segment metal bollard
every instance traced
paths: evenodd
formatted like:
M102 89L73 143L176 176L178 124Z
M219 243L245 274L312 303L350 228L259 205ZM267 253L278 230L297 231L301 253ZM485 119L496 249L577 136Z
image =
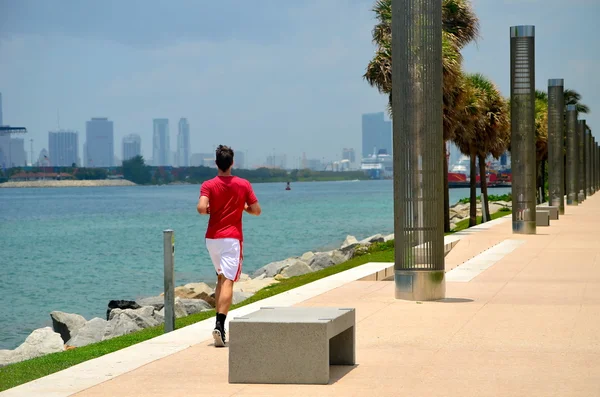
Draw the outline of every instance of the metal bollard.
M174 230L168 229L163 231L164 243L164 329L165 333L173 331L175 328L175 310L174 305L175 301L174 290Z

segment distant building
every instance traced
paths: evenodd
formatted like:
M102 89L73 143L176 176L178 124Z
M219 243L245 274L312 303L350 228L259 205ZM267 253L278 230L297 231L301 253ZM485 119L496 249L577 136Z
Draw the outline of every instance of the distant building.
M190 165L190 127L188 122L186 118L181 118L178 125L177 148L177 165L181 167L186 167Z
M276 168L286 169L287 163L287 159L285 154L283 155L271 155L267 156L266 162L266 166Z
M9 154L10 152L9 158L11 167L18 167L27 166L27 155L26 155L24 139L22 138L10 138L10 149Z
M114 166L114 135L113 122L108 120L108 118L94 118L86 122L86 135L85 152L86 162L85 167L110 167Z
M126 161L137 156L141 155L141 137L136 134L131 134L124 137L122 143L122 161Z
M383 111L378 113L362 114L362 157L364 158L379 153L383 150L388 154L392 155L392 130L391 121L384 120L384 115Z
M356 161L355 154L355 150L352 148L344 148L342 152L342 160L347 160L352 164L354 164Z
M171 150L170 149L169 120L167 119L153 119L153 166L163 166L170 165Z
M49 150L47 156L49 161L49 165L53 166L70 167L73 163L77 164L79 143L78 138L78 132L74 131L61 130L57 131L50 131L48 134L48 146Z
M46 167L51 165L49 157L49 153L45 148L41 150L39 155L38 158L37 165Z
M238 169L246 169L246 165L245 152L240 150L234 152L234 167Z
M321 160L317 159L307 159L306 162L306 168L316 171L322 171L323 169L323 164Z
M195 153L190 156L190 166L195 166L216 167L215 162L215 153ZM237 158L237 153L235 155Z

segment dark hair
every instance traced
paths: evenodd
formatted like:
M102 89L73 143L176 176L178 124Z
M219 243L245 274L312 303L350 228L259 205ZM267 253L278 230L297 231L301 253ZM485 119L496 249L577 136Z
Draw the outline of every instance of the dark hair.
M219 169L224 172L228 170L233 164L234 152L230 147L223 145L219 145L216 150L216 163Z

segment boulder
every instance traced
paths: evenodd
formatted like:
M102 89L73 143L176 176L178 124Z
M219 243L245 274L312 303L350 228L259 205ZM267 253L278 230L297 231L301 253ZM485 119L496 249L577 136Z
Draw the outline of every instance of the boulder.
M216 305L215 297L206 293L201 293L199 297L199 299L203 300L209 304L213 309Z
M353 257L353 252L349 251L333 250L335 251L330 251L330 253L333 263L337 265L338 264L345 262Z
M212 287L205 283L201 282L197 283L190 283L183 286L183 288L187 288L190 292L189 291L189 296L179 296L182 298L194 299L198 299L198 296L202 293L210 294L214 291Z
M299 261L295 263L295 264L288 267L282 271L281 276L288 278L305 274L309 273L313 271L309 265L303 262Z
M197 313L202 311L209 310L213 308L209 303L201 299L181 299L181 303L182 303L188 315Z
M60 334L62 338L65 343L72 338L79 329L83 327L86 323L86 319L82 316L78 314L67 313L59 311L54 311L49 314L52 320L52 327L54 331Z
M385 239L383 235L381 234L377 234L372 236L371 236L364 239L360 241L360 244L370 244L375 243L384 242Z
M13 350L0 350L0 367L10 364L30 359L52 353L64 351L64 342L60 334L55 332L49 327L45 327L33 331L20 346Z
M146 306L139 309L127 309L123 310L119 309L114 309L111 313L109 324L106 326L103 338L103 340L109 339L118 336L123 335L140 330L144 328L156 326L160 324L160 318L155 317L155 310L153 306ZM180 302L178 302L180 306L184 305ZM176 300L176 309L177 307L177 298Z
M164 306L164 296L156 296L154 297L149 297L136 300L136 302L140 307L147 306L153 306L157 311L163 308Z
M111 310L115 309L117 308L122 310L129 309L137 309L141 307L142 306L138 305L135 301L123 300L111 300L108 304L108 308L106 313L106 317L108 321L109 319Z
M394 233L384 236L384 242L388 242L389 241L394 240Z
M334 265L335 264L330 254L328 253L317 253L313 259L312 260L309 266L314 271L320 270Z
M341 246L341 249L344 250L348 248L351 248L359 244L359 241L354 236L348 235L344 241Z
M238 281L239 282L247 281L251 279L249 275L244 273L241 273Z
M255 278L264 274L266 278L267 277L273 277L277 274L281 273L282 270L290 266L299 260L295 258L289 258L282 261L278 261L270 263L260 268L254 272L252 277Z
M237 304L247 299L253 295L253 293L240 291L234 291L233 293L232 304Z
M101 318L96 317L89 321L69 340L66 343L68 346L79 347L102 341L104 336L105 330L109 322ZM121 309L114 309L114 311L121 311ZM128 310L133 310L131 309L125 309Z
M299 259L304 262L306 263L310 263L310 261L314 258L315 254L314 253L309 251L309 252L304 253Z
M281 274L277 274L276 276L275 274L274 280L281 281L286 279L286 277L285 277Z

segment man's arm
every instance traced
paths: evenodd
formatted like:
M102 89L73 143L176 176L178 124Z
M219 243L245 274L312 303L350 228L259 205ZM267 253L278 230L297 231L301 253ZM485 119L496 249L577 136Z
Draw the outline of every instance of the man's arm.
M246 204L244 210L248 213L252 215L258 216L261 214L262 210L260 205L257 200L256 202L250 205Z
M197 209L198 213L202 215L206 215L210 213L209 201L208 197L205 196L201 196L199 200L197 205Z

